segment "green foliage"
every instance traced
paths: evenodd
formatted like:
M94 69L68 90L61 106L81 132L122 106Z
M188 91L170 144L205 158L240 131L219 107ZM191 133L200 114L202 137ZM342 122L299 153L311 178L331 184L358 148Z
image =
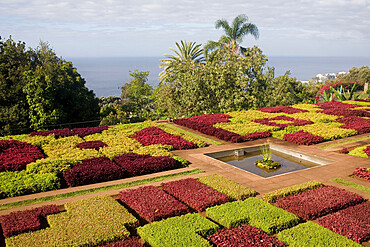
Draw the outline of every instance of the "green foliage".
M23 91L26 97L29 108L29 116L31 123L31 128L38 129L48 125L54 125L60 123L68 123L80 121L97 120L99 111L98 101L93 92L85 87L85 81L73 66L71 62L65 61L64 59L58 58L54 52L47 43L41 42L36 51L37 63L36 68L25 72L25 79L26 83Z
M330 88L332 93L334 93L337 99L338 100L340 101L353 100L359 97L357 96L359 95L354 95L357 84L356 81L351 88L351 89L348 93L344 92L342 84L339 89L340 90L335 89L331 87Z
M314 189L319 187L324 186L321 182L315 181L309 181L309 182L301 184L291 186L280 189L267 193L263 195L263 200L268 201L266 202L272 203L276 202L277 199L287 196L297 194L310 189Z
M339 75L338 78L338 80L345 82L350 82L357 81L363 83L370 83L370 68L367 66L363 66L360 68L354 67L349 70L349 73L343 75Z
M364 149L369 145L364 145L366 146L361 146L354 149L349 152L348 154L354 156L365 158L370 158L364 151Z
M21 234L17 236L5 239L8 247L37 246L58 246L62 243L66 246L94 246L103 244L107 242L111 242L128 238L130 234L126 227L136 227L139 221L131 215L128 211L110 196L100 196L64 204L67 211L58 214L50 215L47 218L50 228L43 229L38 231Z
M144 239L150 246L155 247L160 247L185 246L212 246L208 241L203 238L210 235L214 233L219 229L218 225L210 221L198 214L186 214L186 215L169 218L158 222L154 222L138 228L137 231L140 237Z
M0 172L0 199L2 198L18 196L28 194L36 193L51 190L60 188L60 183L59 179L55 174L51 173L35 174L31 173L27 173L27 171L23 170L24 171L6 172Z
M350 104L358 105L363 106L368 106L368 107L370 106L370 102L366 102L351 100L346 100L348 101L343 101L343 103Z
M335 246L339 247L344 246L363 246L345 237L333 232L328 229L310 221L307 222L298 225L290 229L285 230L277 234L279 240L284 243L290 246L318 246L322 247Z
M198 178L199 181L204 184L218 191L227 195L231 198L235 200L243 200L249 197L254 196L256 195L256 191L250 189L224 177L220 176L216 174L212 174L212 175L203 176Z
M303 126L299 129L306 131L315 135L318 135L323 137L325 141L338 139L347 137L359 134L356 130L352 129L346 129L336 126L337 123L332 123L334 124L328 123L322 123L318 122L310 125L307 125Z
M76 162L75 160L61 159L41 159L27 165L26 171L29 173L40 174L52 173L58 175L56 176L61 177L65 171L72 167Z
M352 182L341 178L333 178L335 179L331 179L330 181L347 186L364 192L370 194L370 187L363 186L363 185Z
M239 201L231 202L209 208L206 211L208 217L222 225L229 228L238 226L244 224L248 224L260 229L268 234L272 234L291 227L299 223L299 218L293 214L282 209L271 205L263 200L251 197L243 201Z

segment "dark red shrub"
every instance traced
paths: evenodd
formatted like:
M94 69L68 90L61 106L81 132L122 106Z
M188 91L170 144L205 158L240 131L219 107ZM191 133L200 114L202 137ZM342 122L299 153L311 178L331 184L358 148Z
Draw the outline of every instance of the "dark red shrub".
M248 134L243 138L247 141L252 141L257 139L266 138L271 136L271 132L269 131L265 131L261 132L257 132L249 134Z
M209 207L227 202L231 199L228 196L209 187L199 181L192 178L187 178L189 179L184 179L176 181L165 183L162 184L162 188L170 194L177 198L191 207L199 211L202 211Z
M360 109L353 110L346 108L328 108L321 111L317 111L328 115L333 115L347 117L355 116L362 117L370 117L370 112L363 110L358 110Z
M99 149L99 148L108 146L108 145L101 141L89 141L85 142L77 144L77 147L80 149L94 149L98 151Z
M242 225L235 228L223 228L207 238L211 243L218 247L232 247L249 246L253 246L262 247L269 246L273 247L276 246L285 246L277 239L254 227L249 225Z
M90 135L98 133L102 133L101 132L108 129L110 127L106 126L97 126L99 127L94 127L80 128L76 128L72 129L73 133L74 133L80 136L80 137L84 137Z
M340 128L350 129L354 129L360 134L369 133L370 131L370 119L366 119L359 117L355 116L351 116L349 117L342 117L335 120L336 122L345 123Z
M294 133L288 133L284 135L283 140L286 141L287 141L301 145L310 145L318 143L323 142L323 137L316 135L311 134L311 133L301 130Z
M0 216L0 222L3 230L3 234L5 238L7 238L23 233L37 230L41 229L42 225L41 221L45 221L47 215L58 213L61 210L55 205L49 205L41 207L23 211L13 212L7 215Z
M334 101L329 101L331 102L317 103L313 104L316 105L323 109L338 108L346 109L360 107L362 106L358 105L350 104Z
M70 169L66 170L63 175L64 178L69 186L76 186L89 184L119 179L127 177L127 172L108 158L106 157L100 157L98 158L84 159L81 163L75 165Z
M278 106L274 107L267 107L256 109L263 112L272 113L284 113L291 114L303 112L309 112L306 110L294 108L290 106Z
M347 148L342 148L339 152L343 154L348 154L349 152Z
M100 247L144 247L145 245L139 242L139 237L138 237L135 236L128 239L124 240L109 244Z
M342 209L355 205L364 201L362 197L354 193L348 192L348 191L331 186L324 186L316 189L310 190L305 191L299 194L286 197L277 200L275 205L297 215L298 216L306 220L311 220L324 215L335 212Z
M135 139L144 145L147 146L156 144L169 145L173 146L174 149L179 150L196 148L196 145L192 142L185 140L179 136L171 134L168 133L164 131L157 127L149 127L139 131L133 136L131 138Z
M354 175L361 178L368 180L370 180L370 168L360 167L361 168L357 168L353 173L353 175Z
M45 157L41 150L38 146L27 143L14 140L0 140L0 172L9 171L18 171L26 169L26 165L39 159L45 158Z
M143 155L132 153L127 154L115 156L113 160L128 173L129 176L136 176L153 173L163 171L179 168L180 166L178 161L172 158L165 156L157 156Z
M366 201L366 202L341 210L335 213L322 217L318 219L318 223L323 226L335 232L355 241L360 243L366 241L370 239L370 201Z
M152 186L147 186L136 189L120 191L120 200L134 210L141 216L150 222L184 214L189 213L189 208L185 205L180 202L170 195L166 193L162 190L156 187Z
M36 136L38 135L43 136L47 136L53 134L54 134L56 138L63 137L72 136L76 134L72 132L73 131L67 128L66 128L64 129L57 129L48 131L44 131L32 132L28 135L32 136Z
M220 113L215 113L213 114L205 114L188 118L188 120L200 123L206 124L212 126L217 123L226 122L230 122L229 118L231 118L231 116L226 114Z
M290 117L284 116L276 116L278 117L270 118L256 119L252 121L254 122L270 126L276 126L280 128L280 129L284 129L288 126L302 126L310 124L313 124L313 122L308 120L296 119ZM277 123L273 121L276 120L280 120L287 121L291 121L291 123Z

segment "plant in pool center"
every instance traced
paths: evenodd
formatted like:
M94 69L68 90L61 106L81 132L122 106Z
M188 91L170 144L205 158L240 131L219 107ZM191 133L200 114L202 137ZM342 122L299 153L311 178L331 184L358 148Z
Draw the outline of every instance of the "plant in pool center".
M274 170L280 168L281 165L279 163L272 160L271 153L270 149L269 142L267 142L262 146L260 147L263 158L262 160L257 160L255 163L256 166L260 168L271 170Z

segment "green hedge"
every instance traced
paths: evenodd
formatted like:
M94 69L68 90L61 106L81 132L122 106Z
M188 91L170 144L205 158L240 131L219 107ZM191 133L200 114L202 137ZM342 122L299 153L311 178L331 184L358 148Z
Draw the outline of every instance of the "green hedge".
M226 227L235 227L244 224L248 224L260 229L268 234L272 234L293 226L299 223L299 218L295 215L282 209L276 207L260 199L252 197L242 201L231 202L221 205L209 208L206 211L208 217Z
M56 175L52 173L37 174L29 173L24 170L23 171L7 172L0 172L0 198L12 197L17 196L47 191L61 188L60 187L60 179Z
M277 199L287 196L297 194L310 189L314 189L325 185L320 182L316 181L309 181L309 182L301 184L291 186L276 190L269 193L267 193L263 195L263 199L268 202L272 203L276 202Z
M202 238L210 235L214 233L219 229L218 225L210 221L198 214L186 214L186 215L169 218L161 221L152 223L138 228L137 231L140 237L144 239L150 246L155 247L190 246L212 246L206 239Z
M126 227L136 227L139 221L131 215L127 210L112 198L108 196L101 196L64 204L67 211L57 214L47 216L50 227L43 230L26 233L6 239L7 247L52 246L94 246L128 238L130 234Z
M249 197L254 196L256 195L256 191L250 189L224 177L220 176L216 174L211 174L213 175L209 175L198 178L199 181L204 184L214 189L227 195L231 198L235 200L243 200Z
M367 145L355 148L356 149L351 150L348 154L354 156L365 158L369 158L369 157L364 151L364 149L368 146L370 145L368 143Z
M305 223L300 224L290 229L285 230L277 234L278 239L282 242L290 246L313 246L317 247L322 246L322 247L335 246L340 247L347 246L345 247L354 246L363 246L351 240L315 223L309 221Z

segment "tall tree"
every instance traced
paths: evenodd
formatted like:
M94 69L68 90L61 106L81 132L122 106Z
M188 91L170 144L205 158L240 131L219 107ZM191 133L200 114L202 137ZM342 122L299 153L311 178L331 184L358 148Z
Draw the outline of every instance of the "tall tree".
M248 17L242 14L235 17L231 25L229 24L227 20L223 19L217 20L215 24L215 28L218 29L222 28L224 30L225 34L221 36L218 42L214 41L209 41L205 46L206 55L215 50L226 45L234 42L237 46L236 52L246 52L245 48L240 46L244 39L246 35L251 34L255 39L259 39L259 32L257 27L255 24L248 22Z

